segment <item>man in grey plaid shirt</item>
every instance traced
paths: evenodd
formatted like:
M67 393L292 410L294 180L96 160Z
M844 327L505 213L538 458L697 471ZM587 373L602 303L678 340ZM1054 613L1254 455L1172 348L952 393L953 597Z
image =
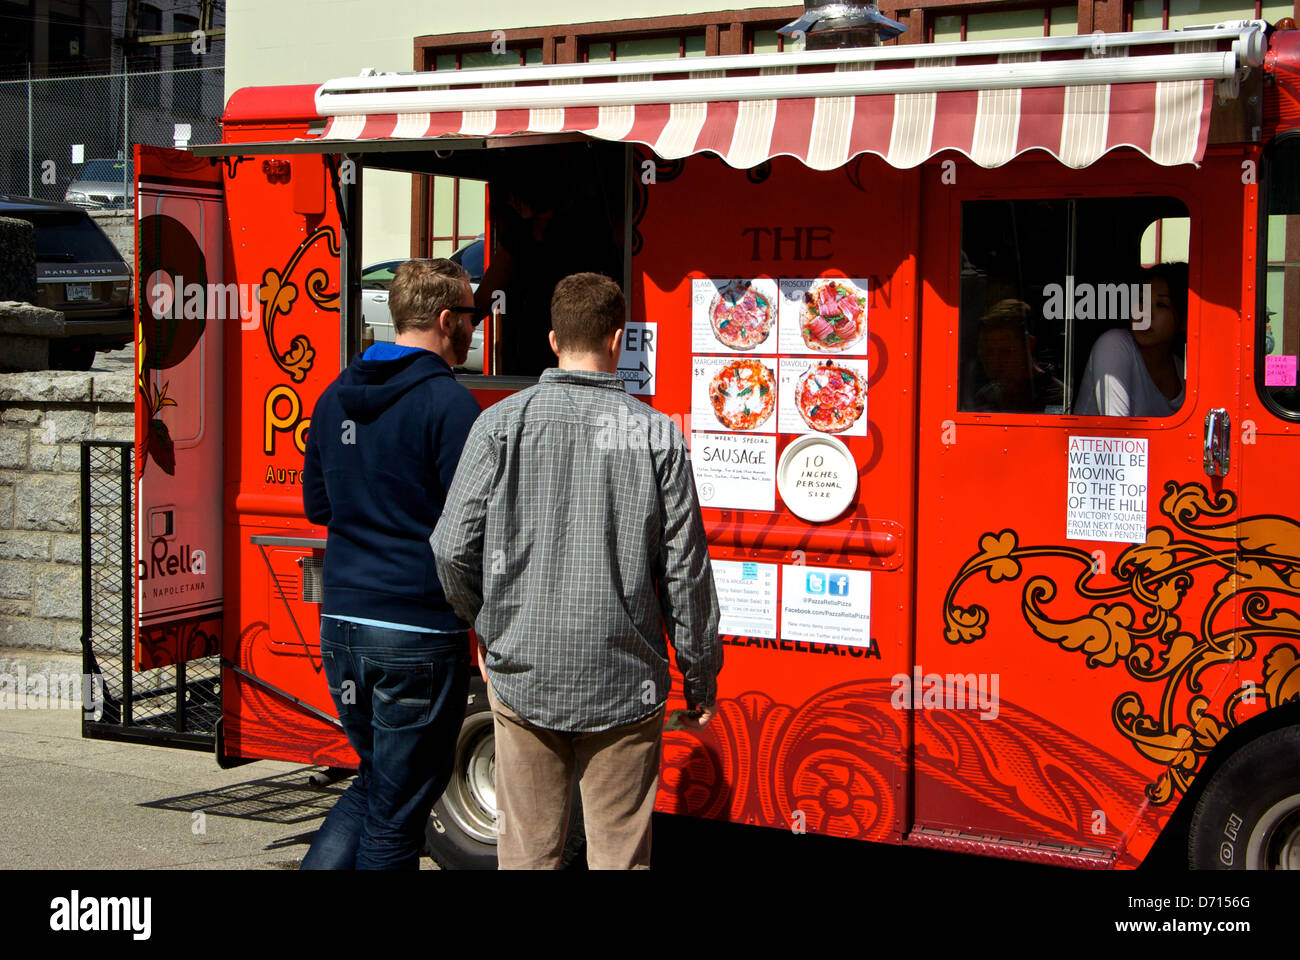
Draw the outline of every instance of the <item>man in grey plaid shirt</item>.
M553 294L551 343L561 367L544 371L539 383L492 406L478 418L469 436L432 541L439 577L454 610L476 627L494 721L499 864L503 868L558 868L565 840L575 773L579 779L591 868L647 868L669 676L665 626L684 679L687 723L703 727L713 715L722 650L718 635L719 608L685 442L672 420L626 394L617 372L626 307L619 287L606 277L586 272L562 279Z

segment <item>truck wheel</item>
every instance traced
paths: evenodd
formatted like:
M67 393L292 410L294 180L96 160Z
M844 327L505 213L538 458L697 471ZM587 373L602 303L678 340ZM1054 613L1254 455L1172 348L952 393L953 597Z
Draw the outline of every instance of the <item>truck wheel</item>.
M1189 830L1189 865L1195 869L1239 870L1250 869L1300 869L1300 726L1291 726L1264 734L1233 754L1212 777L1195 809Z
M494 870L497 866L495 821L496 801L494 781L494 740L493 719L484 684L475 671L471 681L466 712L457 743L455 763L447 789L434 805L426 829L425 852L443 869ZM580 801L576 787L563 861L569 867L585 866L585 840Z

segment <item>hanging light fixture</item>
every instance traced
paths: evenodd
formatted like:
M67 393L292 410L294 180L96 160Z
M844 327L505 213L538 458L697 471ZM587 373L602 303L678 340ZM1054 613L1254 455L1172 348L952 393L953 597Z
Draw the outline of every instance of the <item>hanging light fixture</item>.
M876 46L906 31L907 26L882 15L875 3L852 4L828 0L804 0L805 11L798 19L778 29L778 33L789 36L802 33L808 50Z

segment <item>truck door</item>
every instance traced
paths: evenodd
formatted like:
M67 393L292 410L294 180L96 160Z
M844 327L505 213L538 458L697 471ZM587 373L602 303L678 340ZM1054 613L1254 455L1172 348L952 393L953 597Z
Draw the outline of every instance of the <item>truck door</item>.
M223 427L220 382L223 352L220 298L208 293L224 290L225 203L220 169L183 151L139 145L136 151L138 236L137 255L136 541L138 604L137 669L161 667L217 653L223 606L220 500L223 456Z
M930 168L924 183L919 454L916 663L895 696L915 717L913 841L944 847L1010 843L1060 850L1074 859L1116 863L1142 856L1224 724L1224 702L1234 682L1227 652L1210 650L1235 619L1233 594L1239 472L1227 453L1240 407L1235 358L1241 288L1241 249L1243 198L1240 156L1210 156L1200 168L1160 168L1136 159L1109 157L1082 171L1023 161L1000 170ZM1186 261L1190 277L1185 348L1176 335L1157 356L1185 365L1184 395L1165 416L1082 416L1084 377L1094 347L1136 345L1150 294L1136 268L1158 261Z
M220 295L224 291L226 230L224 194L220 168L180 150L135 146L137 232L135 250L136 350L134 451L111 441L87 441L82 453L84 662L88 679L84 737L152 742L197 749L212 749L220 714L220 645L224 611L221 490L224 430L221 379L224 358Z

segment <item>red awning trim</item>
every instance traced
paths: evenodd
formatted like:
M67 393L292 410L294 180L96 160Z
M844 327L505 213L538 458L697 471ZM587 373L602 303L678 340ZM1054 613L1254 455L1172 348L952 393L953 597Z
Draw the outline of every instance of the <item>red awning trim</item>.
M703 69L710 61L695 61L687 73L681 61L640 63L641 73L629 73L629 64L517 68L517 72L489 71L493 82L475 84L466 72L384 76L326 83L317 95L317 108L328 120L322 139L352 141L577 133L601 140L642 144L664 160L711 152L736 168L749 168L777 156L792 156L813 169L831 170L866 152L876 154L895 167L912 168L947 150L962 154L983 167L996 167L1030 151L1044 151L1071 168L1086 167L1109 151L1128 146L1164 166L1199 162L1205 151L1216 80L1231 95L1238 70L1237 35L1169 34L1169 42L1153 43L1149 34L1141 45L1125 46L1122 35L1108 35L1099 50L1048 44L1031 50L1021 41L1012 52L993 54L983 45L947 45L953 56L939 57L935 46L913 60L901 59L897 47L878 63L861 57L837 63L761 58L720 58L727 69ZM427 109L396 113L409 104Z

